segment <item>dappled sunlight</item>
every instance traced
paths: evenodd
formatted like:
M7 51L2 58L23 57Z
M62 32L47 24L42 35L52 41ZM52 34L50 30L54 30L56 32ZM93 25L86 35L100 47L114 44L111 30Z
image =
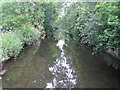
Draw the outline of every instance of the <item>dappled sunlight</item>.
M54 63L54 66L53 67L49 67L49 71L52 72L52 73L54 76L53 80L49 83L48 82L46 88L58 88L56 87L69 88L67 87L72 88L76 85L76 77L78 76L75 75L75 71L73 70L71 66L68 62L67 57L66 59L63 47L65 45L65 41L63 40L59 40L56 46L58 46L61 51L60 57L58 57Z

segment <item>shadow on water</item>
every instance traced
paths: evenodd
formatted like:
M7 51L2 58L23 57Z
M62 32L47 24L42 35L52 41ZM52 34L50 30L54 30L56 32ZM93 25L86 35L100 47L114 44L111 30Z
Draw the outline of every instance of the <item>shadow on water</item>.
M77 83L76 87L87 88L117 88L119 87L118 83L119 85L118 78L118 72L114 70L112 69L114 68L109 67L105 61L104 59L108 59L107 58L100 56L102 55L96 54L93 55L92 49L84 45L81 45L78 43L74 44L73 44L69 47L65 49L67 49L66 52L66 56L68 52L68 56L72 56L70 60L71 60L72 64L75 69L77 76ZM108 57L110 56L105 56ZM70 53L71 51L71 55Z
M53 40L45 40L39 45L37 44L23 50L16 60L12 60L8 62L5 66L5 70L6 68L8 72L3 76L2 80L3 88L45 88L49 86L56 87L62 87L89 88L117 88L118 86L118 77L117 72L116 72L109 67L108 66L104 61L104 57L101 57L101 55L92 55L92 50L86 46L79 45L81 44L79 43L69 42L68 41L66 46L65 46L61 49L56 46L57 42Z

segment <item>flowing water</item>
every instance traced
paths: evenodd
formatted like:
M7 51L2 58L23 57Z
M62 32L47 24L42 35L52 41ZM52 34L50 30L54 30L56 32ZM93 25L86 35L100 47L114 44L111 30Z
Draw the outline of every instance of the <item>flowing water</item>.
M104 54L105 55L93 54L93 53L92 49L86 46L79 43L73 42L66 42L63 40L59 40L58 42L53 40L49 40L45 39L47 40L42 41L41 45L37 44L27 48L25 48L17 58L17 59L10 60L4 67L7 71L7 72L2 78L3 89L4 88L118 88L118 73L106 64L104 59L114 59Z

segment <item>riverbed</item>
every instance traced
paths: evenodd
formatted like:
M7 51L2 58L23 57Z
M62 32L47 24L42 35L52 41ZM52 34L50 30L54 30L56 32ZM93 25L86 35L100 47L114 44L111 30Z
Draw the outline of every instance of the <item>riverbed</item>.
M51 39L46 39L40 44L36 44L32 46L25 48L16 59L9 60L7 64L3 67L7 70L6 74L2 77L2 84L3 88L118 88L118 72L113 69L106 64L103 56L99 54L93 54L93 52L91 48L87 46L81 44L77 42L72 41L70 42L64 41L63 45L59 48L58 42Z

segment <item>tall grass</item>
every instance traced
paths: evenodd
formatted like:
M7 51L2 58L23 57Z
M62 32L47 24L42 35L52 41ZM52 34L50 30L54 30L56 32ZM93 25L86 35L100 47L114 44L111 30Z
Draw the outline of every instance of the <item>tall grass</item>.
M34 28L29 25L26 26L23 26L21 30L17 30L4 33L1 33L0 36L0 62L1 62L5 60L6 60L6 58L14 56L14 57L18 56L18 55L25 44L28 45L29 45L33 42L31 41L38 40L41 35L40 31L38 31L38 30Z

